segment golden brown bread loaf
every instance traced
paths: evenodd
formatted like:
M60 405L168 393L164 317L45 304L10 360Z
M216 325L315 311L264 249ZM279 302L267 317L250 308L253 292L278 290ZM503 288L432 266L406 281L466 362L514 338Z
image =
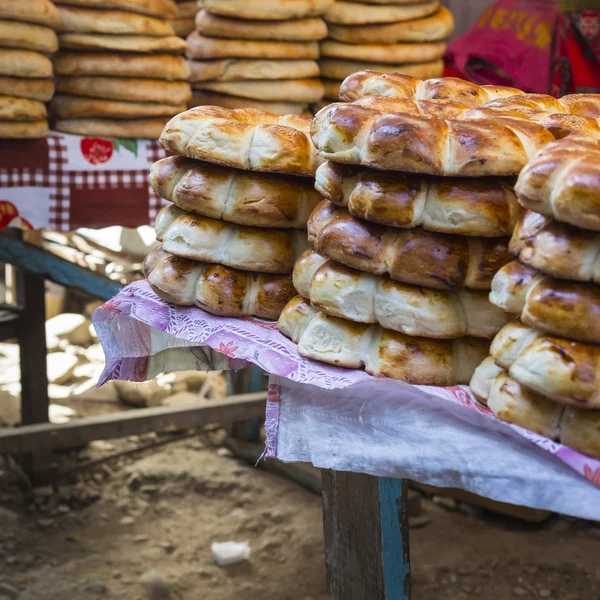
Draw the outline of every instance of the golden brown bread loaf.
M322 99L324 92L324 86L318 78L306 79L264 80L232 81L210 81L198 82L194 84L194 88L233 95L235 96L266 101L290 101L300 103L313 103Z
M299 115L289 115L281 117L254 109L243 109L233 110L217 107L197 107L174 117L166 126L160 138L161 145L167 151L204 161L245 170L280 173L312 177L320 161L309 137L310 118Z
M325 78L322 78L324 93L323 97L329 101L333 101L337 100L339 96L339 92L341 81L334 80Z
M439 339L448 339L462 337L466 335L491 339L507 322L507 314L490 303L486 292L461 290L454 292L439 291L400 283L380 276L360 272L335 262L312 250L308 250L297 260L293 274L294 286L300 295L308 299L314 307L329 315L343 318L360 323L378 323L384 328L400 332L408 335Z
M522 385L560 403L595 409L600 408L600 346L543 334L516 321L505 326L495 337L490 350L496 364L508 371L510 375Z
M313 211L308 223L309 240L319 252L332 259L356 269L380 275L387 274L394 280L434 289L453 290L465 288L483 290L489 289L495 273L512 259L508 252L506 238L494 238L490 239L459 236L428 232L418 228L404 230L384 227L359 220L326 200Z
M25 122L21 121L0 121L0 138L25 139L43 138L47 136L49 128L48 127L48 120L42 120L38 121L29 121Z
M197 2L194 0L186 0L182 2L180 1L177 2L177 18L194 18L198 12L199 8Z
M23 98L27 98L37 100L44 102L48 102L54 95L54 85L52 79L45 79L27 78L0 76L0 95L12 95Z
M349 210L352 215L368 221L394 227L404 228L421 227L428 231L474 236L499 237L510 235L521 212L510 180L489 178L475 179L429 178L408 174L375 171L326 161L317 169L315 188L326 199Z
M187 48L187 42L176 35L164 36L132 35L125 35L94 33L60 33L59 38L59 45L62 50L106 50L127 52L183 54Z
M368 61L397 64L402 63L421 63L434 61L442 58L446 50L446 44L442 42L406 43L390 44L348 44L328 39L320 43L320 52L322 56L326 57L358 61Z
M596 94L590 94L580 93L563 96L560 100L561 105L566 108L568 113L575 115L595 118L600 120L600 95Z
M559 278L577 281L600 283L600 234L580 229L557 221L532 211L526 211L516 225L509 247L510 252L517 256L521 262L542 272Z
M10 96L0 96L0 120L5 121L40 121L47 118L47 113L45 105L40 101Z
M55 53L58 49L58 39L55 32L51 28L35 24L4 20L0 20L0 47L11 48L17 48L47 53Z
M359 3L354 0L348 1L336 0L324 14L324 19L329 23L344 25L363 25L383 23L393 23L421 18L435 13L439 7L439 0L423 0L418 3L397 3L390 5L379 5Z
M516 88L501 86L479 86L465 80L450 77L435 79L423 80L400 73L386 74L366 70L357 72L345 80L341 90L341 99L345 101L353 101L366 96L378 96L382 95L419 100L451 100L460 102L470 107L477 107L497 99L524 93Z
M593 343L600 343L600 287L593 284L560 280L541 274L534 270L515 261L499 270L493 279L490 300L497 306L504 310L518 314L524 324L557 336Z
M53 74L52 64L49 58L38 52L28 50L14 49L0 49L0 75L23 78L51 78Z
M34 23L56 29L59 22L57 7L49 0L30 0L26 1L20 0L0 0L0 19L5 19L14 21Z
M403 73L415 77L426 79L432 77L438 77L442 75L444 70L444 63L442 59L425 63L404 63L400 64L380 63L369 61L357 61L322 57L319 62L322 76L332 79L340 81L340 87L342 81L349 76L358 71L365 70L373 70L384 73ZM335 99L339 100L339 93Z
M539 125L522 120L506 118L475 120L453 120L395 112L383 114L378 109L353 103L337 103L324 108L315 117L311 126L312 141L324 158L337 162L367 166L379 169L439 175L468 177L517 175L539 149L553 140L552 134Z
M242 19L286 20L317 16L321 15L332 5L334 0L199 0L199 6L211 13Z
M258 175L250 172L235 170L181 157L168 157L154 163L151 168L149 180L155 193L182 209L215 219L222 219L236 224L261 227L306 229L308 217L321 199L309 179L263 174Z
M65 4L90 8L97 8L115 10L120 10L164 18L174 18L177 13L176 3L171 0L57 0L55 4Z
M202 10L196 14L196 29L200 34L211 37L259 40L263 39L285 41L317 41L327 37L327 26L321 18L313 17L290 20L273 21L265 20L251 20L238 18L224 17Z
M446 40L452 33L454 28L454 19L452 13L445 7L441 6L438 11L431 15L413 20L384 24L362 25L338 25L331 22L328 27L329 37L340 42L352 44L392 44L408 42L425 42Z
M143 264L144 274L155 292L169 302L183 306L196 306L212 314L227 317L255 316L261 318L272 320L278 319L284 306L295 294L290 275L271 275L245 272L220 265L202 263L171 255L159 247L148 255Z
M194 83L212 80L217 81L300 79L315 77L319 77L320 72L318 63L313 60L295 60L245 59L218 59L205 61L193 60L189 61L189 67L191 71L190 81Z
M83 53L73 52L61 52L53 57L54 73L58 76L108 76L173 80L188 80L190 73L190 69L184 57L165 54L149 55L130 53L87 52Z
M299 354L305 357L345 368L364 368L369 374L397 379L413 384L446 386L467 383L470 379L476 366L485 358L489 345L485 340L466 337L449 340L438 340L408 336L401 333L384 329L377 325L365 325L326 315L314 308L302 297L298 296L290 301L283 310L278 322L279 330L297 344Z
M60 119L56 122L55 129L66 133L70 133L88 136L104 136L124 138L138 138L157 139L165 125L166 117L158 117L154 118L119 119L99 118Z
M241 226L188 213L174 206L167 206L157 215L155 227L157 240L163 243L164 250L178 256L195 260L214 263L254 272L287 274L292 272L295 261L299 255L307 249L308 245L305 234L296 230L283 230Z
M129 119L163 116L167 118L186 109L186 104L178 105L150 102L141 102L92 98L63 94L57 94L51 101L51 111L53 115L61 119L99 118Z
M192 33L195 29L195 20L192 16L191 18L185 17L187 18L177 18L170 21L174 31L176 35L180 37L185 38Z
M515 188L520 202L524 207L563 222L594 231L600 231L600 141L581 137L569 137L548 145L539 152L524 169L518 180Z
M207 91L195 90L194 88L192 99L188 104L188 108L192 108L200 106L217 106L230 109L245 109L249 108L271 113L275 115L284 116L293 114L309 116L307 104L288 102L274 102L255 100Z

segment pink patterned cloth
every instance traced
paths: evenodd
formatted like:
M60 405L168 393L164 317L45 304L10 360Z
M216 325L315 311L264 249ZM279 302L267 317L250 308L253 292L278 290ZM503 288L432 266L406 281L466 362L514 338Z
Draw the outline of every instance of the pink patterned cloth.
M426 403L438 402L460 405L464 409L452 409L457 415L463 410L474 411L482 418L492 420L491 426L498 431L512 431L573 469L596 486L600 488L600 461L585 456L565 446L521 428L499 422L489 410L477 403L466 386L443 388L424 386L409 386L402 382L371 377L363 371L338 368L303 358L298 354L295 344L278 332L276 324L252 318L237 319L217 317L197 308L184 308L169 304L155 295L146 281L128 285L114 298L95 311L93 320L106 355L106 367L98 384L114 379L145 381L164 371L191 369L237 369L253 364L282 380L281 389L285 380L337 392L338 398L351 400L355 389L368 390L368 397L393 393L396 388L398 397L407 394ZM275 378L269 388L265 429L267 433L267 455L278 457L280 406L280 386Z

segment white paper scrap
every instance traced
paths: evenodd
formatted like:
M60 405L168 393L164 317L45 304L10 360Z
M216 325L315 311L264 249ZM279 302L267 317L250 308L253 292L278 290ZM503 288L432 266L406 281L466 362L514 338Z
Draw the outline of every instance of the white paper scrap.
M248 540L243 542L234 542L212 543L211 548L215 562L219 566L229 566L249 559L250 553L250 548Z

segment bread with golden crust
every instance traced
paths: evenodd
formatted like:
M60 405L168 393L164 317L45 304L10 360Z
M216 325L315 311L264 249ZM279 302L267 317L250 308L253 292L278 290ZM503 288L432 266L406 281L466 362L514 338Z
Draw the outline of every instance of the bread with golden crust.
M163 18L174 18L177 13L176 3L171 0L57 0L54 4L63 5L69 5L100 9L115 10L119 10L153 16Z
M45 105L41 101L11 96L0 96L0 121L41 121L47 119L47 113Z
M389 274L392 279L406 283L440 290L455 290L465 288L480 290L489 290L494 274L512 258L508 252L506 238L484 238L460 236L429 232L419 228L405 230L380 226L357 219L344 210L324 200L314 211L308 222L309 240L320 253L347 266L363 271L380 275Z
M159 139L158 138L165 125L166 117L156 117L154 118L120 119L108 118L93 118L59 119L55 125L55 129L62 132L82 135L87 136L103 136L125 138Z
M0 121L0 138L11 139L27 139L42 138L47 136L49 129L47 120L40 120L38 121Z
M439 340L410 336L375 325L362 324L330 316L314 308L300 295L289 302L283 310L278 322L279 330L297 344L299 354L307 358L346 368L364 368L369 374L397 379L413 384L446 386L467 383L470 379L476 366L485 358L489 345L485 340L466 337L449 340Z
M551 218L532 211L526 211L516 224L509 247L511 253L517 256L520 262L549 275L568 280L600 283L600 234L555 221Z
M306 229L308 219L312 211L321 199L309 179L266 174L258 174L205 163L183 157L168 157L154 163L150 170L149 181L155 193L180 208L203 216L243 225L261 227Z
M47 102L54 96L54 84L52 80L43 78L38 79L34 78L27 78L0 76L0 95L11 95L22 98L25 98Z
M177 18L190 18L194 19L196 15L199 11L198 3L194 0L186 0L182 2L177 0Z
M596 119L600 119L600 94L582 93L572 94L561 97L560 100L561 105L565 108L568 113L575 115L595 118Z
M316 41L326 38L328 32L326 23L319 17L310 17L298 19L277 21L267 20L254 20L226 17L211 13L206 10L202 10L196 14L196 29L202 35L212 37L241 39L260 40L297 41Z
M183 54L187 48L187 44L185 40L175 35L161 36L104 34L100 33L60 33L59 38L59 45L62 50L81 50L92 51L103 50L129 52Z
M317 170L315 188L324 198L349 211L353 216L372 222L393 227L405 228L422 227L428 231L472 236L501 237L511 235L521 211L510 180L491 178L472 179L434 178L395 172L383 172L325 161Z
M419 100L451 100L460 102L470 107L478 107L497 99L524 93L516 88L501 86L480 86L462 79L448 77L424 80L400 73L380 73L376 71L363 70L355 73L347 78L342 86L340 98L345 101L353 101L366 96L378 96L382 95Z
M293 275L294 286L300 295L308 299L314 307L329 315L343 318L360 323L378 323L383 327L409 335L440 339L448 339L469 336L491 339L506 324L507 318L505 313L490 303L487 292L462 290L451 292L435 290L400 283L387 278L358 271L335 262L312 250L308 250L296 262Z
M314 145L324 158L337 162L367 166L382 170L402 171L435 175L470 177L493 176L513 176L518 174L539 150L554 139L551 133L539 125L522 120L506 118L475 120L448 119L394 112L383 113L376 105L380 100L374 97L375 106L366 106L352 102L332 104L318 112L311 125L311 135ZM383 98L388 102L397 99Z
M17 48L47 53L55 53L58 49L58 39L53 29L41 25L5 20L0 20L0 47L11 48Z
M190 81L194 83L199 82L216 82L246 80L276 80L299 79L319 77L320 72L318 63L313 60L295 60L245 59L230 58L203 61L193 60L188 61L191 72Z
M57 76L101 76L158 79L170 81L175 80L188 80L190 76L190 69L184 57L167 54L159 54L153 55L119 52L59 52L53 59L54 71Z
M324 92L324 86L318 78L308 79L261 80L213 81L196 82L193 86L197 89L207 90L237 96L266 101L288 101L300 103L313 103L322 99Z
M323 15L326 22L341 25L364 25L386 23L395 23L403 21L408 21L428 16L435 13L439 7L439 0L423 0L418 3L397 3L389 5L375 4L366 4L361 2L336 0Z
M230 110L225 108L207 106L194 108L174 117L167 125L160 139L162 147L170 152L213 163L246 170L279 173L312 177L320 160L309 137L310 118L299 115L279 116L253 109Z
M396 64L401 63L420 63L429 62L441 59L444 55L446 50L446 44L442 42L404 43L390 44L349 44L328 39L321 42L320 49L321 56L326 57L357 61L367 61Z
M192 99L188 104L188 108L194 108L200 106L216 106L231 109L245 109L249 108L269 113L280 116L284 116L292 114L309 116L308 104L288 102L276 102L256 100L212 92L193 89L192 95Z
M515 261L499 270L492 283L491 301L502 309L518 314L524 324L557 336L593 343L600 343L600 287L590 284L556 279L540 273Z
M569 137L548 145L540 150L523 170L515 187L520 202L524 207L555 219L559 221L594 231L600 231L600 141L583 137Z
M494 338L490 351L496 364L508 371L510 375L522 385L557 402L592 409L600 409L600 346L593 344L570 340L542 333L518 322L514 322L505 326Z
M332 5L334 0L205 0L199 0L199 6L208 12L222 16L242 19L279 21L309 17L320 16Z
M157 215L155 227L157 240L163 243L165 251L189 259L223 265L248 271L281 274L291 273L296 259L308 246L304 232L294 230L272 229L242 226L185 212L174 206L167 206Z
M0 0L0 19L23 22L33 23L56 29L59 22L58 14L56 6L50 0Z
M296 295L290 275L273 275L245 272L220 265L199 262L179 257L168 253L159 246L148 255L143 264L144 275L155 292L168 302L183 306L196 306L212 314L227 317L237 317L252 316L276 321L287 302Z
M171 25L173 28L175 34L180 37L185 38L192 33L195 29L195 19L192 17L187 17L183 18L177 18L170 20Z
M11 49L0 48L0 76L5 76L23 78L51 78L53 74L52 64L49 58L43 54L31 50Z
M380 63L369 61L359 61L322 57L319 61L322 76L332 79L340 81L340 87L343 80L357 71L369 69L384 73L402 73L415 77L426 78L442 76L444 69L444 63L441 59L425 63L403 63L399 64L387 63ZM335 99L339 99L339 90Z

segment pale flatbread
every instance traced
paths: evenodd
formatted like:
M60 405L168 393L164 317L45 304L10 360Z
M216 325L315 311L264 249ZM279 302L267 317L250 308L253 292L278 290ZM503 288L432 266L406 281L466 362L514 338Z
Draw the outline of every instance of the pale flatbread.
M298 59L316 59L319 55L319 47L317 42L294 42L239 40L205 37L194 31L187 39L188 46L187 57L193 59L240 58Z
M287 60L233 59L218 59L206 61L189 61L189 66L191 71L190 82L208 81L212 80L217 81L252 80L258 79L265 80L300 79L320 76L319 66L315 60Z
M0 76L0 94L5 95L10 95L21 98L27 98L44 102L48 102L54 94L54 82L50 79L41 79Z
M177 19L188 18L195 18L196 14L200 9L197 2L194 0L190 1L185 1L177 4Z
M101 136L123 138L135 138L158 139L169 119L165 117L163 118L155 118L126 120L96 119L69 119L56 121L55 129L63 132L83 135L88 136Z
M47 112L44 103L36 100L15 97L13 96L0 96L0 121L29 121L33 122L47 119Z
M174 31L176 35L180 37L185 38L194 31L195 27L195 22L193 17L191 18L177 18L170 21Z
M324 98L331 101L339 101L339 93L342 82L342 80L337 80L322 78L322 82L324 87Z
M48 133L48 121L44 120L30 122L0 121L0 138L11 139L29 138L29 139L46 137Z
M334 0L199 0L199 6L212 13L235 18L248 19L281 20L302 18L321 15L333 4Z
M186 41L176 35L160 37L135 35L88 34L72 33L63 33L58 35L61 49L92 50L113 50L127 52L151 53L156 52L183 54L187 47Z
M444 71L444 61L440 59L438 60L425 63L419 63L389 64L361 61L350 61L342 59L324 58L319 63L322 76L328 78L342 81L347 77L359 71L368 70L384 73L403 73L423 80L441 77Z
M72 76L87 75L148 78L153 79L178 80L187 81L190 74L190 69L184 57L167 54L150 55L130 53L97 53L60 52L53 59L55 74L59 76Z
M165 36L174 35L173 28L167 20L123 11L90 9L70 6L58 6L60 21L58 31L62 33L96 33L116 35L134 35Z
M53 73L52 64L48 57L40 53L28 50L10 49L0 49L0 75L5 76L12 76L26 78L51 78Z
M218 106L231 109L246 108L252 108L269 112L277 115L300 114L306 114L308 111L308 105L303 103L281 102L267 102L210 92L205 92L194 89L192 101L188 105L189 109L198 106Z
M377 23L394 23L422 18L435 13L439 6L438 0L424 1L417 4L405 4L383 5L364 4L352 1L337 0L324 14L324 19L329 23L348 25L363 25Z
M177 13L177 8L173 0L56 0L55 3L61 5L65 4L90 8L113 10L120 10L147 15L163 18L174 18Z
M445 7L440 7L438 11L432 15L423 18L395 23L387 24L361 25L343 25L329 24L329 37L340 42L354 44L392 44L402 42L427 42L444 40L450 36L454 29L454 19L452 13Z
M188 83L149 79L117 77L98 77L77 76L73 77L56 77L56 83L57 91L69 94L87 97L140 102L155 102L176 105L186 104L191 98L191 90Z
M19 21L40 24L52 28L57 28L59 20L57 10L53 3L48 0L0 0L0 19Z
M319 101L323 96L324 92L323 85L319 79L302 79L300 80L285 80L275 81L265 80L247 81L201 82L194 84L195 88L241 97L273 102L281 102L310 103Z
M148 102L131 102L79 97L65 94L57 94L53 99L50 106L52 113L61 119L100 118L131 119L153 117L172 117L188 108L186 104L177 105Z
M321 55L325 57L338 58L357 61L367 61L398 64L403 63L417 63L430 62L442 58L446 50L446 44L442 42L391 44L387 45L373 44L346 44L331 40L325 40L321 45Z
M55 53L58 49L58 40L55 32L51 28L35 24L4 20L0 20L0 47L11 48L16 48L37 51L45 53Z
M327 26L322 18L316 17L283 21L249 20L224 17L202 10L196 14L196 30L204 36L240 39L291 41L318 41L327 37Z

